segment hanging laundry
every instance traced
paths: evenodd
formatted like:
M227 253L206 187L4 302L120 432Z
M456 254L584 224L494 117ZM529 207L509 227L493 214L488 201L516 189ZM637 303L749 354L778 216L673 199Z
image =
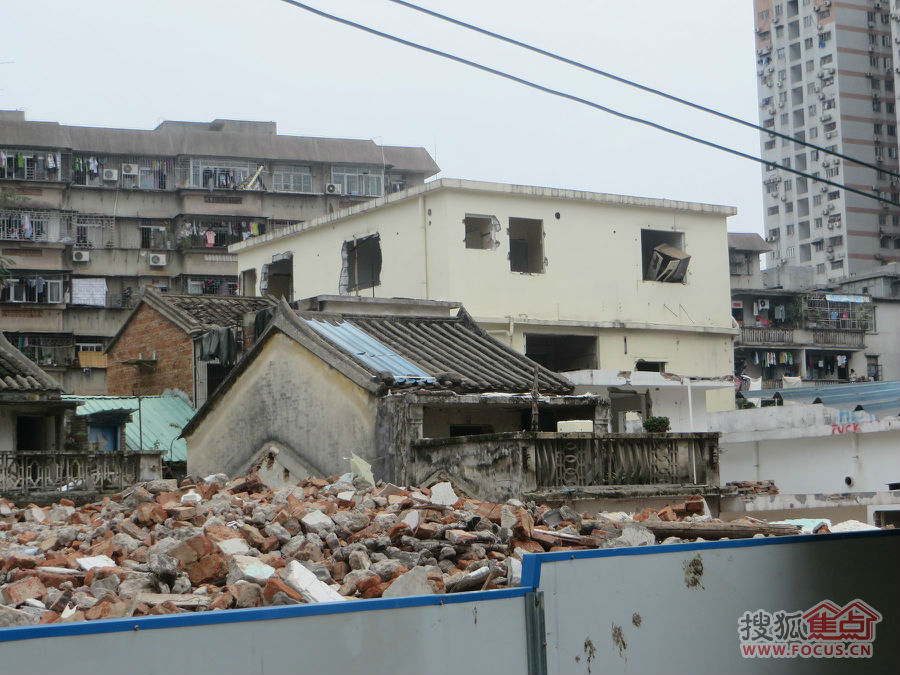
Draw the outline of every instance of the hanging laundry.
M206 243L206 247L213 247L215 244L215 239L216 235L214 231L209 228L205 233Z

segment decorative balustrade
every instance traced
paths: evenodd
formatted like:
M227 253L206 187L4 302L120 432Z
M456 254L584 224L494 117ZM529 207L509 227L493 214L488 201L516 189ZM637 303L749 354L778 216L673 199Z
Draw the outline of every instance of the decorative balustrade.
M139 480L141 455L109 452L6 452L0 452L0 493L22 493L55 491L65 488L69 491L100 491L123 488Z
M474 494L486 499L504 499L531 491L571 487L666 485L719 485L718 433L616 434L511 432L494 434L436 439L422 439L412 443L412 455L409 470L409 482L420 482L439 472L445 472L468 486Z
M794 341L794 330L792 329L765 327L744 327L741 329L740 342L743 344L758 344L762 345L771 344L792 344Z
M865 338L864 331L814 329L813 334L814 344L842 346L858 348L863 348L865 345Z

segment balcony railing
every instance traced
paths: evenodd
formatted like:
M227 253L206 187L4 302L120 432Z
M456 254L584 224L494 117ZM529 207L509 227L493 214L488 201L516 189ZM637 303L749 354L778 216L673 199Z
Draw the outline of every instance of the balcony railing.
M844 330L833 330L815 329L813 333L814 344L842 346L858 348L863 348L865 345L865 340L864 331Z
M56 491L64 487L69 491L99 491L122 488L139 480L141 455L109 452L6 452L0 452L0 493L20 493Z
M766 327L743 327L741 330L740 342L743 344L790 344L794 342L794 333L793 329L776 328Z
M413 442L409 478L414 482L421 482L437 471L444 471L469 485L474 492L484 499L505 499L528 492L576 488L627 486L717 486L719 481L718 435L714 433L680 434L576 434L512 432L506 433L438 439L424 439Z

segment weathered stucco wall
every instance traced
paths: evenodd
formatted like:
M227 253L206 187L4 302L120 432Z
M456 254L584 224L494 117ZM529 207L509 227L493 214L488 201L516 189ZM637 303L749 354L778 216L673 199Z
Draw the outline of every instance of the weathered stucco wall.
M217 472L232 474L241 469L267 441L276 441L307 465L326 475L343 472L349 468L345 459L352 452L371 462L374 458L375 398L292 340L279 333L274 333L235 384L219 398L194 432L187 437L189 473L204 475Z

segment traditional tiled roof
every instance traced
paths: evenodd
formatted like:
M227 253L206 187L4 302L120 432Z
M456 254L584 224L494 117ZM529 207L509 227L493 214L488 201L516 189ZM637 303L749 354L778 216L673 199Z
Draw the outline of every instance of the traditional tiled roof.
M185 323L201 329L216 327L226 327L240 325L245 314L276 305L275 299L268 297L222 296L208 295L180 295L164 293L156 293L154 297L182 314Z
M538 370L538 389L545 392L566 393L573 389L570 382L496 340L477 325L462 308L455 317L359 316L340 316L311 312L300 312L299 317L316 330L316 324L326 323L332 328L327 333L319 332L340 349L358 361L373 374L386 371L398 382L421 383L445 382L467 391L527 392L532 389L536 366ZM382 346L380 354L360 353L361 345L350 336L350 332L364 334L372 344ZM416 372L408 372L410 364Z
M106 347L107 354L118 340L134 316L144 304L153 308L190 335L198 335L214 328L239 326L245 314L277 305L276 300L270 296L261 297L227 296L161 293L150 287L141 297L141 301L122 325Z
M0 393L4 394L13 393L50 393L61 394L61 388L57 382L4 338L0 332Z

